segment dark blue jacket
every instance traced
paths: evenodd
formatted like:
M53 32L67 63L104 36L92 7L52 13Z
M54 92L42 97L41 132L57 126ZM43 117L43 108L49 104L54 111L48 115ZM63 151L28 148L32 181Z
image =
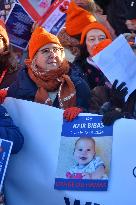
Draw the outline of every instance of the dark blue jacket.
M15 82L9 87L7 96L25 100L34 101L35 95L37 91L38 87L37 86L30 78L27 71L27 68L23 68L19 73L17 78ZM89 108L91 95L90 93L90 89L86 81L80 77L78 73L74 70L70 69L69 75L71 79L74 84L76 89L76 93L77 99L76 106L83 108L85 112L86 111L87 112ZM58 97L57 96L53 104L54 107L59 107Z
M13 145L11 153L14 154L16 153L21 149L24 142L24 139L22 135L19 130L19 128L15 126L11 118L5 108L1 105L0 106L0 138L6 140L12 141L13 143Z
M85 60L81 60L80 56L78 59L77 57L73 63L72 68L72 70L76 70L75 71L80 77L86 81L89 86L90 90L91 90L97 86L104 86L108 81L107 79L101 70L97 69L95 66L91 65Z

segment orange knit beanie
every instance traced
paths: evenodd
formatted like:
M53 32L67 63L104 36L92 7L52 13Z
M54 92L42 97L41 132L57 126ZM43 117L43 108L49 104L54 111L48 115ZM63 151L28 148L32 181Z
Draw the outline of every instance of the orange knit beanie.
M106 27L102 24L98 22L94 22L90 24L83 28L83 30L81 36L80 44L82 45L86 36L86 35L90 30L94 29L98 29L104 32L106 36L106 38L113 40L112 39L111 34L110 33Z
M29 42L29 49L28 47L29 52L29 56L30 60L32 60L37 51L42 47L47 44L52 43L58 44L58 45L62 47L62 46L57 36L54 35L48 32L43 28L41 27L37 27L32 34L30 39Z
M112 40L110 39L105 39L103 40L95 46L94 47L92 50L92 56L94 56L105 48L110 44L112 43Z
M84 27L92 22L96 21L95 17L90 13L84 9L76 5L73 0L72 0L69 5L68 10L65 12L67 13L65 27L66 25L66 31L70 36L74 36L80 34L81 34L82 31Z
M2 35L6 42L6 45L9 46L9 39L5 26L4 22L0 19L0 34Z

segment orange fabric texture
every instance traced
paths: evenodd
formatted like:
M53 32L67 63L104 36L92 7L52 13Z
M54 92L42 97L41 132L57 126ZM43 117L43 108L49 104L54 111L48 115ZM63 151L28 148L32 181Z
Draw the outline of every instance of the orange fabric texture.
M113 40L112 39L111 34L110 33L106 27L100 23L98 22L94 22L90 24L83 28L83 30L81 36L80 44L82 45L86 36L86 35L90 30L94 29L98 29L104 32L106 36L106 38Z
M38 102L44 104L52 105L52 102L50 98L49 97L48 92L52 92L56 90L58 90L58 97L60 108L65 109L71 106L75 106L76 104L76 92L75 87L73 83L68 75L69 70L69 66L68 62L64 62L61 67L55 70L48 71L45 75L40 76L33 72L30 66L28 69L28 73L33 82L35 82L38 88L37 93L36 91L35 100L33 101Z
M2 35L6 42L7 46L9 45L9 39L5 26L4 22L0 19L0 34Z
M105 39L99 43L93 48L92 53L93 56L100 52L101 51L105 48L110 44L112 43L112 40L110 39Z
M66 31L69 35L74 36L80 34L81 34L82 31L84 27L93 22L96 21L95 17L90 13L84 9L78 6L73 2L75 1L71 1L69 5L68 9L66 13L67 13L65 27L66 25Z
M32 60L34 56L39 49L45 45L50 43L54 43L60 45L62 48L62 46L58 38L56 38L58 37L48 32L43 28L41 27L37 27L32 34L29 42L29 56L30 60Z

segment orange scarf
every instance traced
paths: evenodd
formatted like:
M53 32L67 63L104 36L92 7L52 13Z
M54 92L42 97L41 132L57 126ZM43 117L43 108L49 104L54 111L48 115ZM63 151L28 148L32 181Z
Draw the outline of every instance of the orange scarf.
M51 105L53 104L50 98L49 97L48 92L53 92L57 90L58 88L58 97L60 108L66 109L67 108L72 106L76 106L76 92L75 87L69 76L67 75L69 71L69 65L67 61L65 61L60 68L46 72L44 75L39 75L33 71L31 67L28 67L28 73L30 77L36 84L38 88L38 89L35 96L35 102L38 102L44 104Z

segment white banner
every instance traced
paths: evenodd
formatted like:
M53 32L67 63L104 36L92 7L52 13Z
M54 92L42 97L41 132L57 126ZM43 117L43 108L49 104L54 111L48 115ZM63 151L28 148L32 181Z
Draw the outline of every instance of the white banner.
M7 98L4 104L16 124L20 127L25 139L25 143L23 149L16 155L11 158L7 172L7 176L5 184L5 188L7 205L85 205L123 205L136 204L135 190L136 190L136 148L136 138L135 133L136 121L123 119L116 122L113 128L113 144L112 151L111 174L109 178L109 182L108 191L64 191L54 190L54 183L56 171L59 150L62 121L62 110L40 104L9 98Z

